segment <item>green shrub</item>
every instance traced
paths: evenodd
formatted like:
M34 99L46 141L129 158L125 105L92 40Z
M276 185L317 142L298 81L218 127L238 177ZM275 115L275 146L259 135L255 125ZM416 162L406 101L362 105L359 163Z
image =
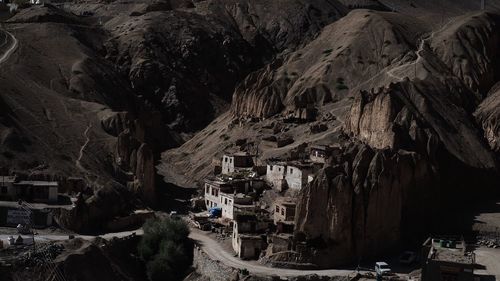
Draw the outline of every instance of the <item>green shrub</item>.
M181 220L173 220L168 218L166 219L152 219L147 221L143 226L144 234L138 246L138 252L141 257L146 263L148 277L151 281L170 280L182 280L184 273L190 268L189 242L188 236L189 234L189 229L185 222Z

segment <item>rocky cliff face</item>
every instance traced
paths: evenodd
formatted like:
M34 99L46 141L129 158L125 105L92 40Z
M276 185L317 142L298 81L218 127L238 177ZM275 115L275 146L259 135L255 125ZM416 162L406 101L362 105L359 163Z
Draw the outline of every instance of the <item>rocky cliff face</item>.
M355 99L345 125L347 133L375 148L382 149L386 148L395 149L410 149L429 156L434 155L438 145L444 147L448 152L468 166L483 169L494 169L496 165L493 155L482 139L481 133L475 126L468 113L462 109L457 107L450 101L446 97L453 93L446 93L447 89L434 84L432 91L426 81L405 82L407 83L394 84L386 89L382 89L378 92L361 92Z
M425 212L432 213L432 201L433 172L428 160L423 158L416 153L405 151L375 150L365 145L353 144L345 150L341 158L333 160L332 165L319 172L312 183L301 192L296 219L297 232L305 234L307 243L315 249L312 262L323 267L329 267L377 255L394 247L401 238L402 233L406 230L403 222L423 216ZM411 199L413 206L426 205L418 210L410 208L408 203ZM419 224L419 220L413 222Z
M121 20L110 21L107 26L114 36L107 44L107 58L121 66L123 72L127 75L134 90L144 98L146 102L162 113L167 124L176 131L191 132L200 129L222 112L230 100L234 88L249 72L255 70L278 53L288 48L293 48L313 37L323 26L339 18L346 11L339 2L321 0L313 4L301 1L236 1L212 0L193 3L192 7L187 9L171 9L146 11L121 17Z
M343 143L347 139L340 157L328 165L300 195L296 221L298 234L313 250L307 253L315 264L327 267L390 251L403 240L417 239L431 233L447 232L454 223L442 222L444 218L473 197L497 193L498 175L497 157L491 148L496 146L498 132L496 124L496 90L489 90L497 80L496 46L498 29L496 16L485 13L467 15L441 27L431 27L417 20L390 13L356 9L343 18L325 27L318 37L303 47L287 54L248 76L235 90L231 112L212 124L178 150L165 153L172 166L180 167L181 173L194 166L197 172L206 172L193 163L183 159L188 151L194 151L192 158L201 161L203 152L215 152L236 147L230 142L238 136L247 138L256 144L263 159L294 149L302 142ZM319 111L315 122L326 125L326 131L313 133L305 130L302 124L281 124L290 112L304 107L314 107ZM297 138L297 142L276 150L265 146L254 135L263 135L280 125L290 134ZM211 140L221 138L218 150Z
M431 34L431 47L437 55L456 77L460 78L466 85L482 99L493 85L498 81L500 64L499 55L499 51L497 47L500 42L500 34L499 30L500 22L500 18L498 14L476 13L471 15L463 16L461 20L451 20L445 24L443 28Z
M500 150L500 126L499 122L500 114L500 89L498 83L490 92L487 98L479 105L475 115L484 132L484 136L488 142L490 146L494 151L499 152Z
M231 110L236 116L252 116L264 118L286 111L290 111L312 105L320 107L328 103L339 101L346 97L350 93L376 86L383 82L375 78L383 69L396 62L403 62L411 59L411 51L417 48L417 37L425 30L425 24L417 21L409 21L402 16L365 10L356 10L334 23L325 27L318 37L303 48L287 55L285 59L277 60L260 70L249 75L245 80L235 91Z

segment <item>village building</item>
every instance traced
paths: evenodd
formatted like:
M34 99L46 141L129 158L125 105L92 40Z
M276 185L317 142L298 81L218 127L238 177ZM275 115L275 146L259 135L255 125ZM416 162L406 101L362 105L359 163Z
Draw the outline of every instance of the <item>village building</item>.
M285 176L285 178L288 188L294 190L300 190L308 184L313 178L313 166L309 164L305 163L295 162L297 163L291 163L287 166L287 170Z
M275 189L279 191L283 191L287 189L297 190L301 190L305 185L313 180L313 167L312 163L306 163L295 161L296 162L280 163L271 163L267 165L266 181Z
M247 203L250 199L245 195L251 192L256 192L261 191L264 187L264 181L258 178L244 178L238 179L226 177L210 177L205 179L204 190L204 195L205 205L207 209L218 207L222 208L222 216L224 216L224 210L226 210L226 214L233 213L235 209L247 209ZM237 194L236 198L229 199L229 197L235 196L233 194ZM221 205L226 202L228 202L227 204ZM235 203L235 199L236 199L237 203ZM231 203L229 203L231 199Z
M269 227L269 223L258 220L257 215L237 214L234 220L233 226L232 243L233 249L239 258L244 259L257 259L260 255L261 251L266 248L266 241L264 233Z
M28 202L41 203L54 204L58 202L58 192L59 186L57 182L43 181L18 181L14 176L0 176L0 200L12 201L23 200Z
M310 160L314 163L319 163L323 164L326 163L327 159L331 156L332 150L329 146L325 146L321 145L322 146L312 146L310 152Z
M220 200L220 205L222 209L222 217L228 219L233 220L236 214L241 213L251 212L255 211L255 206L252 197L241 193L237 194L231 194L221 193Z
M21 199L28 202L47 203L53 204L58 202L58 190L59 186L57 182L41 181L21 181L13 184L16 194L15 196L17 200Z
M0 176L0 200L7 200L11 201L15 200L15 195L14 184L16 181L16 177L14 176Z
M281 233L277 234L273 234L268 236L268 239L269 245L266 251L266 255L270 255L275 254L281 252L285 252L292 251L293 249L293 234Z
M471 249L467 245L463 239L458 240L452 239L436 239L430 238L423 244L423 257L425 258L422 269L422 281L474 281L474 272L475 256Z
M285 190L287 186L286 183L285 177L286 173L286 164L282 163L271 163L267 165L266 176L266 181L274 188L279 191Z
M231 155L224 155L222 161L222 174L229 174L241 172L246 171L252 171L254 164L253 157L247 153L236 153Z
M233 193L233 188L231 184L216 178L215 179L210 178L206 179L205 178L204 191L205 205L208 210L215 207L219 207L221 201L220 198L221 193Z
M295 219L296 203L294 199L292 198L280 198L275 201L274 206L274 223L277 224L280 222L288 224L293 224Z

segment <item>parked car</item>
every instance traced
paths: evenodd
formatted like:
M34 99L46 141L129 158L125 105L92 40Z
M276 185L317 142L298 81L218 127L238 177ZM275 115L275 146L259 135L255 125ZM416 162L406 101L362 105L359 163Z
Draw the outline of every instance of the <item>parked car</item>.
M400 256L399 261L399 263L403 265L410 265L416 262L416 258L417 258L415 253L411 251L406 251Z
M375 266L375 270L376 274L381 276L386 275L388 275L392 273L391 269L387 263L385 262L376 262Z

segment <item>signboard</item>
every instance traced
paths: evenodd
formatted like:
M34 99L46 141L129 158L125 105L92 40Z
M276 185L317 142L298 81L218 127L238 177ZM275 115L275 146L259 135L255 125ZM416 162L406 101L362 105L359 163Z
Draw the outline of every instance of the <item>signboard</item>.
M29 225L30 223L30 214L28 211L24 210L8 210L7 217L7 224L11 224L16 225L21 224L25 224Z

